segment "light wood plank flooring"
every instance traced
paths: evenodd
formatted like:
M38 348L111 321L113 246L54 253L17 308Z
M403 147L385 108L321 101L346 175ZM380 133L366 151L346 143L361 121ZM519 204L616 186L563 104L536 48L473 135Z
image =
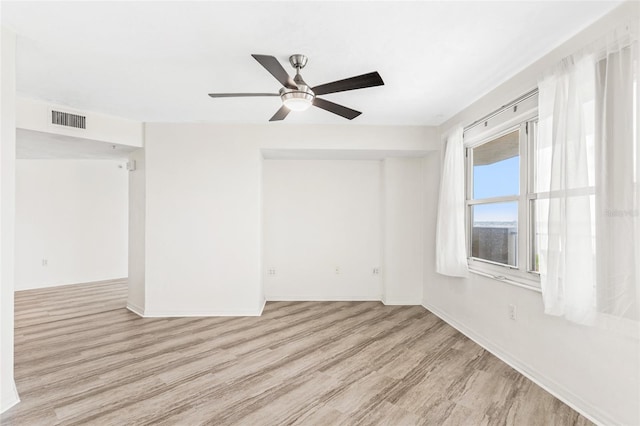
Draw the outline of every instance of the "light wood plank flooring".
M127 424L164 425L343 425L366 424L395 425L586 425L590 422L421 307L388 306L375 302L268 302L262 317L236 317L143 319L125 309L126 281L16 292L15 377L22 402L2 415L2 425L123 425Z

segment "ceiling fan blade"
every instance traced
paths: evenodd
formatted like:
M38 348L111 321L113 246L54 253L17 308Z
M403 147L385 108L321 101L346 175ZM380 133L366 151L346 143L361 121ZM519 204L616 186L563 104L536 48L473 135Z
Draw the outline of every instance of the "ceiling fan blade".
M350 120L351 120L362 114L360 112L335 103L322 99L316 97L313 102L313 105L320 108L333 113L341 116Z
M383 85L385 84L377 71L370 73L337 81L331 82L311 88L315 95L320 95L345 91L365 88Z
M209 96L213 98L217 98L240 97L254 97L275 96L280 96L279 94L275 93L210 93Z
M269 121L279 121L284 120L291 110L284 105L282 105L280 109L271 117Z
M292 89L298 89L298 87L291 77L288 74L277 59L274 56L253 54L251 55L270 73L285 87Z

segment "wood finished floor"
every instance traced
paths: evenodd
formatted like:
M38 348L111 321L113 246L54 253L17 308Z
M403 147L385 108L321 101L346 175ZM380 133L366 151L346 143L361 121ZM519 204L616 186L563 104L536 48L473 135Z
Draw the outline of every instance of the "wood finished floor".
M588 425L587 420L421 307L387 306L377 302L268 302L262 317L238 317L143 319L125 309L126 281L16 292L15 373L17 386L22 402L2 415L2 425L126 425L343 425L366 424L397 425Z

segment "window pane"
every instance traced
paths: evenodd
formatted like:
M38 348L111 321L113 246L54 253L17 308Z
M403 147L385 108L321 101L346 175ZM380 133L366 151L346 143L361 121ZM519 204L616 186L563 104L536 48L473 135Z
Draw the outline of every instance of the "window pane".
M552 129L548 121L543 120L542 123L535 122L532 126L532 130L535 136L533 143L534 144L533 161L534 179L533 192L546 192L550 191L551 161L552 147L551 149Z
M478 199L519 194L519 131L514 131L473 149L473 198Z
M577 172L569 176L558 175L558 166L552 167L552 156L553 152L552 139L553 123L549 118L533 125L533 129L535 137L534 141L533 166L535 173L533 192L541 192L556 191L562 189L581 188L595 185L595 153L594 134L588 131L584 136L586 149L585 153L580 153L585 158L576 158L575 153L571 155L572 167ZM585 125L587 129L593 129L594 124L588 121ZM565 142L569 145L575 144L576 140L570 139ZM584 115L584 117L590 117L593 122L593 113ZM585 108L594 108L590 103L585 105ZM553 184L550 177L556 174ZM558 152L568 149L559 147Z
M530 210L531 208L531 221L533 225L532 233L534 237L530 239L533 246L531 250L530 270L537 272L540 272L540 247L547 247L547 240L548 236L547 232L548 226L548 219L549 199L541 199L537 200L531 200Z
M505 202L476 205L472 206L472 257L517 267L518 227L518 202Z
M561 198L554 198L550 199L540 199L531 201L531 220L533 224L532 252L531 267L532 271L540 272L540 263L545 261L540 257L546 255L546 251L548 243L548 230L549 224L548 220L549 216L550 202L560 203ZM591 219L588 225L590 228L589 232L592 237L591 244L595 254L596 241L595 237L596 233L596 226L594 217L595 213L595 195L586 195L569 197L564 201L567 209L582 209L588 202L591 215Z

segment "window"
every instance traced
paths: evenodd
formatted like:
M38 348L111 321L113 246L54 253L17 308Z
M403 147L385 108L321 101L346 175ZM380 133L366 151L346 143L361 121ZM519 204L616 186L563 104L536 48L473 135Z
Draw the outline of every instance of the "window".
M535 191L534 155L537 120L537 96L533 95L521 101L530 107L523 113L518 112L519 105L503 112L482 123L477 128L466 131L464 136L466 149L468 254L470 270L531 287L539 288L535 214L537 195Z
M472 177L473 198L469 201L472 230L471 241L471 257L509 266L517 267L518 221L519 176L520 172L519 139L519 130L515 130L481 145L474 149L472 157L473 166L471 170Z

